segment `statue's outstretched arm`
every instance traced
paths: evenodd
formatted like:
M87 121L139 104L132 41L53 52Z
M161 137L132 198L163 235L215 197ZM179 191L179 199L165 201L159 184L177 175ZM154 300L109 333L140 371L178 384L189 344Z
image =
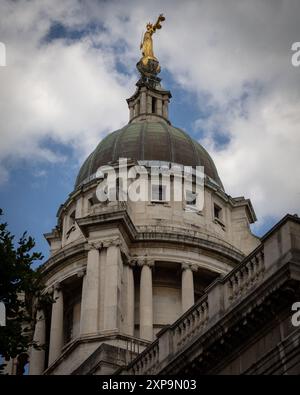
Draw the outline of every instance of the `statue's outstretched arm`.
M153 32L157 31L155 30L157 29L161 29L162 25L161 27L161 21L162 23L165 19L166 18L162 15L164 14L160 14L156 22L153 26Z

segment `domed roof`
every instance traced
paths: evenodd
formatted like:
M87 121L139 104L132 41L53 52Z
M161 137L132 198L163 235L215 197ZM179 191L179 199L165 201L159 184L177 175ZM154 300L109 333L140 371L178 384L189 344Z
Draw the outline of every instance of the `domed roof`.
M213 161L205 149L185 132L164 122L153 122L145 121L143 122L130 123L119 130L113 132L105 137L98 145L95 150L91 153L82 166L76 179L75 188L76 188L95 173L100 166L106 165L110 162L116 162L120 157L136 160L150 160L170 162L188 166L204 166L204 172L223 189L222 184Z

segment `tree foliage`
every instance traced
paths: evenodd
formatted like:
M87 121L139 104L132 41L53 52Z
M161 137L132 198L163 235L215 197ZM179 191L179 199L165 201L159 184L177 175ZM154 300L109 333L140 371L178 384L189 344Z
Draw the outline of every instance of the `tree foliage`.
M35 270L32 265L36 262L44 258L41 253L31 252L35 245L34 239L25 232L15 246L14 237L7 229L7 223L0 222L0 301L4 302L6 309L6 326L0 326L0 354L6 361L28 351L31 345L38 347L38 345L34 345L32 341L33 311L33 300L40 300L40 304L48 297L41 294L42 288L41 274L39 269ZM3 211L0 208L0 217Z

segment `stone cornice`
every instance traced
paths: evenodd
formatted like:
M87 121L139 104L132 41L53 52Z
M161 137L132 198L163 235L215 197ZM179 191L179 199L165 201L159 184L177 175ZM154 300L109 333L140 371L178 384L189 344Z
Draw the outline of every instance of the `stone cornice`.
M240 263L244 256L236 251L237 250L216 243L196 237L187 235L171 233L153 232L145 232L141 233L135 233L135 237L131 239L131 243L136 247L141 243L151 243L152 247L156 245L152 243L166 243L175 247L179 245L184 246L191 246L197 249L205 250L213 253L216 255L221 255L226 259L238 263ZM88 251L91 247L86 241L75 245L67 246L57 252L46 261L40 268L45 275L63 263L68 260L73 260L75 261L86 256ZM123 244L118 241L111 241L110 239L97 244L98 248L108 247L111 243L115 243L119 244L121 248L121 252L128 256L123 245Z
M112 223L121 224L125 231L131 239L135 238L137 232L135 226L132 221L126 209L124 209L109 211L98 214L95 215L77 219L76 221L81 230L85 237L88 237L89 233L93 228L94 226L98 226L105 223L105 224Z
M51 256L47 261L42 264L39 268L43 273L44 274L46 274L51 270L58 265L59 265L67 260L77 260L86 256L87 255L86 242L83 242L75 244L69 245L61 249Z
M214 236L206 235L206 239L195 236L195 231L190 234L186 230L185 235L179 228L177 234L174 230L174 233L168 232L164 230L162 232L154 231L149 232L145 231L139 231L139 229L135 227L126 209L118 210L118 211L108 212L91 216L77 220L77 223L85 236L88 237L89 233L94 227L102 224L113 223L121 227L131 242L135 243L138 242L149 241L153 242L156 241L180 243L188 245L193 245L205 249L211 250L228 258L237 262L240 262L244 256L244 254L228 243L220 239L214 240Z

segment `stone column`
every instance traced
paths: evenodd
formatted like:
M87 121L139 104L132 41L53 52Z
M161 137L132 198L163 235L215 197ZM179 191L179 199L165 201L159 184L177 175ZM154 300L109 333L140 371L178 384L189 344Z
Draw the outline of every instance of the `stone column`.
M41 375L45 368L45 349L38 350L33 347L31 349L30 356L29 375ZM46 328L44 311L38 308L36 316L36 321L33 340L36 344L40 346L44 346L46 341Z
M106 261L105 278L104 303L104 330L114 330L118 329L119 325L119 316L118 312L119 308L120 282L120 273L119 266L121 262L120 247L120 239L114 239L103 243L104 247L107 247Z
M126 278L127 282L126 293L126 314L125 318L126 322L125 333L131 336L135 335L134 334L134 306L135 308L134 301L134 284L133 267L135 263L136 262L131 262L129 261L124 267L126 271Z
M198 270L196 266L184 263L183 265L182 263L182 313L183 313L189 309L194 303L194 288L193 271L194 271Z
M51 325L50 334L49 357L49 366L60 356L64 342L64 334L63 321L64 317L63 312L63 293L60 285L55 285L53 297L55 301L52 305Z
M140 338L152 341L153 339L153 300L152 277L152 267L154 263L147 260L142 260L138 262L141 266L140 289Z
M80 335L93 334L97 333L98 329L99 317L99 294L100 272L99 250L102 246L101 243L89 243L86 247L88 250L86 273L83 278L82 293L81 311L80 324Z

